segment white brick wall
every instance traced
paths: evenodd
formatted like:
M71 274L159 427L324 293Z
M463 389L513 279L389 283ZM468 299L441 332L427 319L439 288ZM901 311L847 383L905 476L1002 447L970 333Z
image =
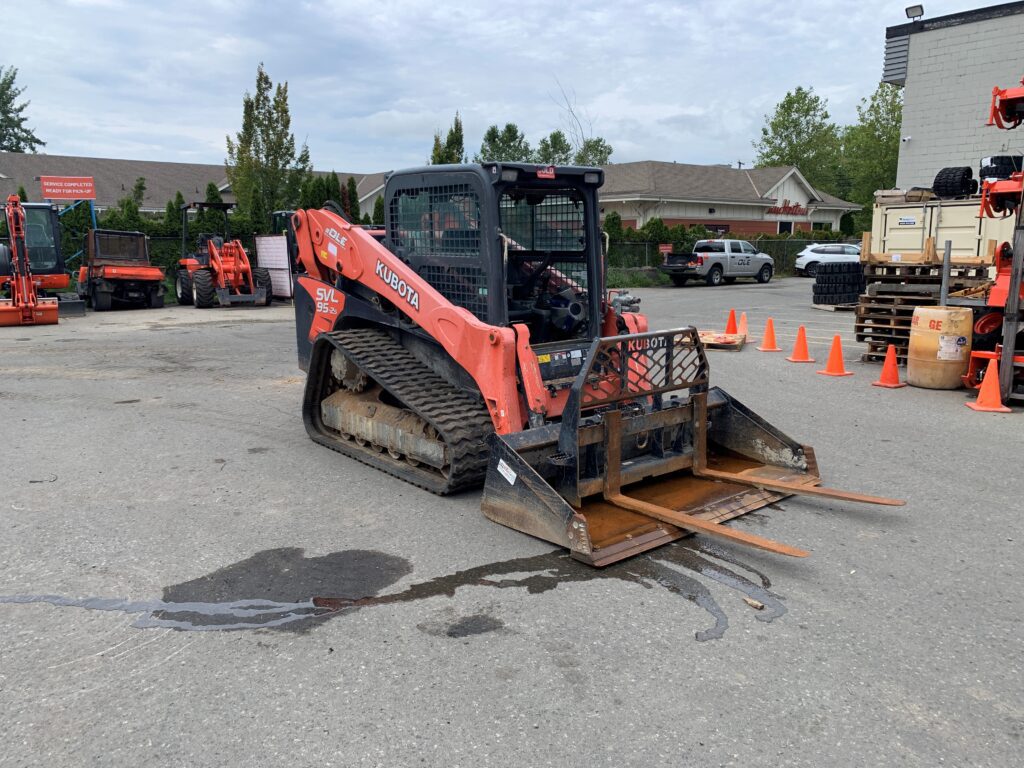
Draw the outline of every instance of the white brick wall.
M977 174L980 157L996 154L1024 154L1024 126L1012 132L985 125L993 86L1004 88L1016 86L1024 75L1024 13L940 29L911 34L904 98L902 137L912 137L900 145L897 187L930 186L938 169L948 166L971 166Z

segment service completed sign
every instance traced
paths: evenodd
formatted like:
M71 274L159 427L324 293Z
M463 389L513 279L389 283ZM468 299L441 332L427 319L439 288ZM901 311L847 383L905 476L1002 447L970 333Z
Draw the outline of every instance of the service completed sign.
M96 200L95 186L93 177L41 176L40 180L43 198L50 200Z

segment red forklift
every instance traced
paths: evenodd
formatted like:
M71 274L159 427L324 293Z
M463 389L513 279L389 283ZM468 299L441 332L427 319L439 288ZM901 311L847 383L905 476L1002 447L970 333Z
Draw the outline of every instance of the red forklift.
M247 254L239 239L230 239L228 213L234 207L234 203L192 202L181 205L182 221L181 255L175 278L175 294L179 305L193 305L199 308L245 304L268 307L272 301L272 284L269 270L251 265ZM205 232L199 233L193 246L189 237L189 212L194 210L200 213L209 210L220 211L223 221L221 234Z

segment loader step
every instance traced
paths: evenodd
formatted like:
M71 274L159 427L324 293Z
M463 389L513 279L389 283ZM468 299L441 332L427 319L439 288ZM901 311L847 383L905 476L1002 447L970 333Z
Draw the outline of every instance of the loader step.
M487 469L488 458L487 437L494 431L490 415L481 398L456 387L421 362L386 331L375 329L354 329L321 334L313 350L303 407L307 431L316 442L427 490L442 495L481 485ZM420 455L423 462L388 454L386 446L352 438L324 424L322 403L333 395L338 385L331 377L330 354L335 349L341 352L384 391L410 412L430 425L437 435L438 453L446 456L447 464L441 468L430 466L428 456Z

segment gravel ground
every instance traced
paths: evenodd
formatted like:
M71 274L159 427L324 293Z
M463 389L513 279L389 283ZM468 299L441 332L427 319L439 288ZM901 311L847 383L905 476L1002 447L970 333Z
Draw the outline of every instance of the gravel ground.
M731 524L813 551L799 562L696 537L599 572L575 563L544 543L488 522L479 512L479 493L439 499L312 444L302 428L291 308L208 310L189 308L95 314L47 327L0 329L0 407L6 480L0 504L0 695L4 738L0 765L675 766L1017 765L1022 751L1021 529L1017 479L1022 415L977 414L964 407L965 393L872 388L880 367L860 363L851 314L814 311L807 280L787 279L768 284L638 290L653 327L723 327L729 306L747 312L755 334L770 314L787 350L801 322L807 325L812 354L823 362L833 333L843 334L851 377L836 380L754 349L709 353L715 382L791 435L814 446L828 485L908 499L905 508L887 509L791 499ZM356 611L313 617L312 596L389 596Z

